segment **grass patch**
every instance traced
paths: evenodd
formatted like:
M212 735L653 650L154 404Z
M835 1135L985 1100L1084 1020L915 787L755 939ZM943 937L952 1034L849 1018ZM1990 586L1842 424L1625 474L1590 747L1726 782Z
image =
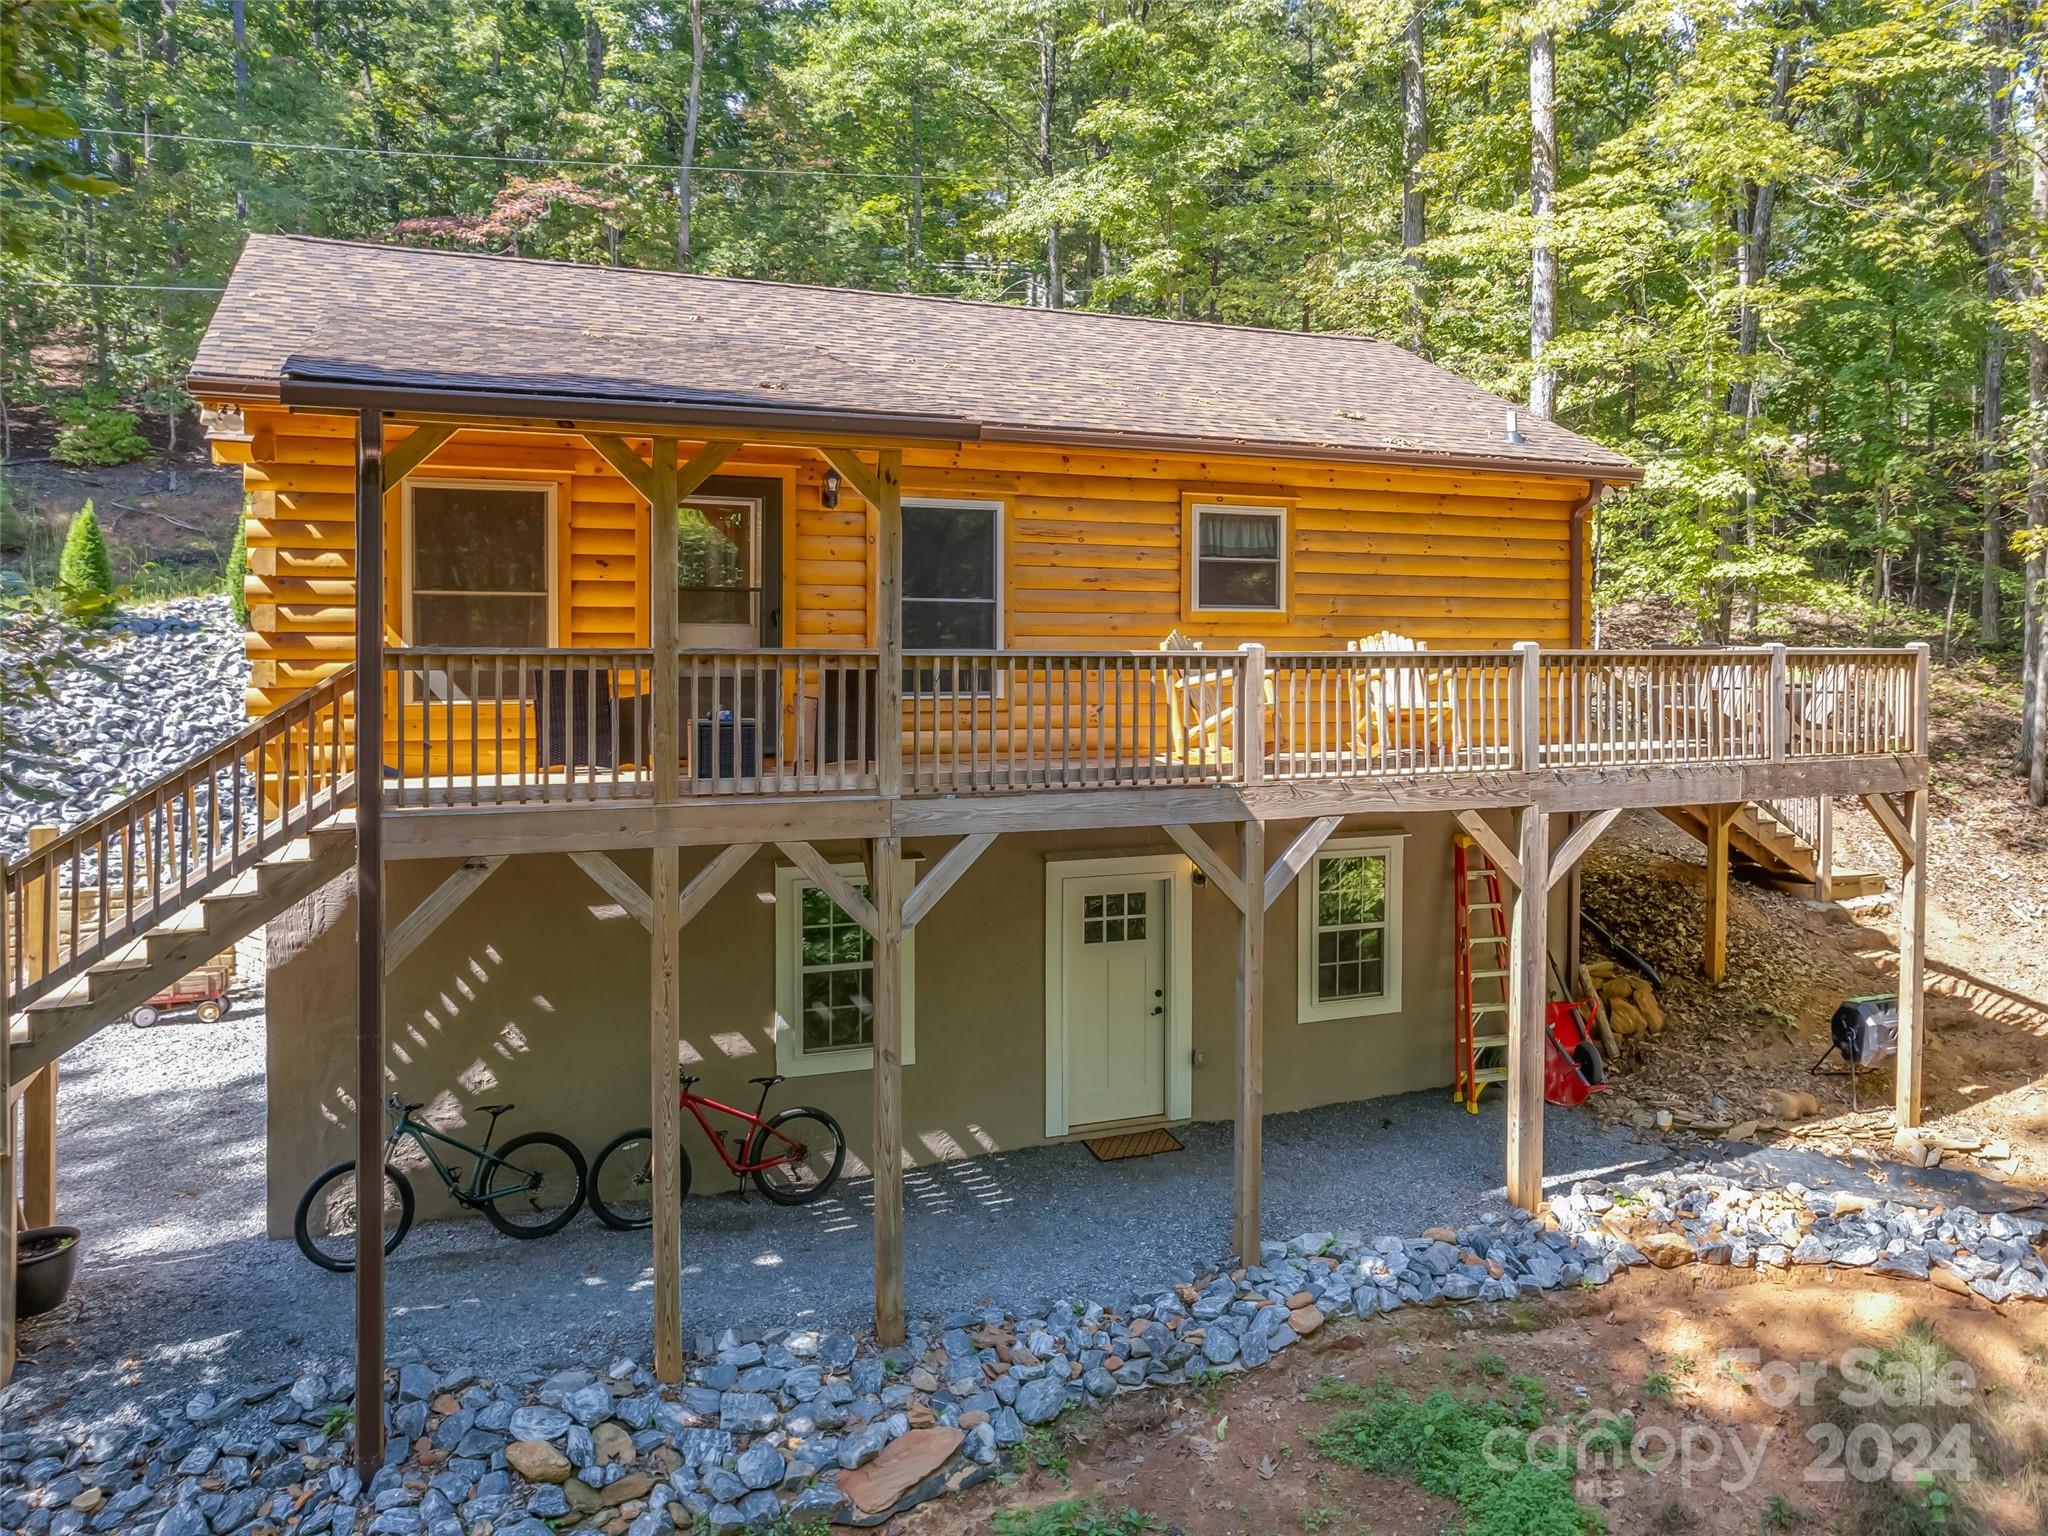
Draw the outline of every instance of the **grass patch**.
M1587 1536L1607 1530L1603 1517L1574 1498L1570 1451L1556 1452L1547 1459L1523 1454L1523 1436L1542 1423L1549 1400L1539 1381L1518 1376L1511 1383L1518 1397L1511 1401L1469 1401L1439 1389L1417 1400L1389 1388L1362 1389L1329 1380L1310 1391L1311 1400L1353 1403L1316 1432L1313 1442L1318 1453L1371 1474L1407 1477L1428 1492L1453 1499L1463 1513L1462 1536Z
M1132 1508L1110 1511L1089 1500L1071 1499L1024 1510L1011 1509L997 1512L993 1519L994 1536L1138 1536L1159 1529L1153 1518Z
M1832 1369L1818 1389L1825 1423L1841 1434L1842 1458L1850 1463L1851 1483L1862 1495L1841 1528L1850 1536L1964 1536L2003 1528L1989 1505L2022 1503L2038 1521L2047 1513L2043 1491L2048 1485L2048 1433L2031 1405L1985 1388L1925 1319L1914 1319L1896 1340L1877 1353L1868 1373L1888 1389L1874 1393ZM1890 1475L1867 1480L1858 1475L1859 1450L1874 1443L1892 1448Z

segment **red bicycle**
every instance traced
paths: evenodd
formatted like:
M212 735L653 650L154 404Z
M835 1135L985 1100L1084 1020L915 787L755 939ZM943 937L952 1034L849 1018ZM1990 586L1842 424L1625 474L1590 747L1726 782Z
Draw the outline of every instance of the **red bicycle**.
M835 1119L819 1108L795 1105L763 1119L768 1092L785 1079L779 1075L750 1078L762 1090L756 1110L751 1113L691 1092L699 1077L683 1075L678 1103L694 1115L721 1161L738 1180L742 1193L749 1176L763 1195L777 1204L800 1205L820 1199L839 1178L845 1157L844 1134ZM623 1132L599 1153L593 1164L588 1199L592 1211L607 1225L622 1230L648 1227L652 1221L653 1145L649 1127ZM707 1115L707 1110L740 1122L749 1129L733 1135L731 1152ZM689 1156L679 1147L681 1195L687 1197L692 1182Z

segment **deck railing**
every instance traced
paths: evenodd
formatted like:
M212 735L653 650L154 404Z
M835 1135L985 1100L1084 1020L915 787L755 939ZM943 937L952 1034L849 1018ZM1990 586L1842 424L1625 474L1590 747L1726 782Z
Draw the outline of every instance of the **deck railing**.
M645 796L650 793L653 745L653 652L643 649L449 650L405 647L387 652L386 743L389 797L399 806L511 805ZM678 656L678 754L684 794L689 797L871 791L875 788L876 668L874 653L764 648L752 651L685 651Z
M222 886L349 804L354 799L353 744L354 672L349 667L210 750L125 797L121 803L4 865L8 999L15 1008L36 1000L144 934L168 916Z
M678 750L683 798L878 792L885 750L899 753L901 792L912 797L1032 790L1402 779L1515 771L1570 772L1908 754L1924 739L1915 651L1746 649L1272 652L1251 645L1225 651L909 651L901 662L899 718L882 720L880 663L875 650L688 650L678 653ZM515 804L648 796L652 781L652 652L644 649L451 650L407 648L386 653L386 797L401 807Z

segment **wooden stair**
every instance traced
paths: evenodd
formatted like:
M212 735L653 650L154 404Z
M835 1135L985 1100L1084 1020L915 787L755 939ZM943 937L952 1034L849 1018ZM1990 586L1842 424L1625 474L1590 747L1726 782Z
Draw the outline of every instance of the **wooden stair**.
M193 902L172 911L133 942L92 964L57 990L32 1000L9 1020L12 1076L21 1081L129 1013L192 969L236 943L353 867L355 838L353 812L345 810Z
M1813 844L1765 807L1753 802L1743 805L1729 825L1730 864L1774 886L1805 896L1821 896L1819 857ZM1831 872L1825 899L1842 900L1883 892L1885 877L1877 871L1836 869ZM1708 834L1705 806L1667 806L1658 808L1670 821L1704 843Z

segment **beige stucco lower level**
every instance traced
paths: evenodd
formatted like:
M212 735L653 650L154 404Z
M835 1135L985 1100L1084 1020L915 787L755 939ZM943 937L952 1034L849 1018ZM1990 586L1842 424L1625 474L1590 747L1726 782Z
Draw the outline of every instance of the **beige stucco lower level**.
M566 1134L592 1156L619 1130L648 1123L649 933L567 855L509 858L388 978L388 1088L428 1104L427 1118L473 1140L488 1121L472 1105L511 1102L503 1134L546 1128ZM1081 859L1153 856L1193 869L1162 832L1128 831L1007 834L997 839L917 927L912 958L914 1053L903 1069L906 1156L920 1165L1048 1140L1048 866ZM1400 1009L1368 1017L1303 1022L1298 1005L1298 900L1290 889L1267 912L1265 1103L1274 1112L1443 1086L1453 1078L1453 820L1444 816L1353 818L1336 836L1399 835ZM355 1013L353 883L342 879L268 929L268 1230L286 1237L298 1197L316 1171L353 1154ZM711 1097L752 1107L751 1077L776 1071L777 872L788 865L772 848L756 856L683 932L683 1059ZM1197 876L1187 879L1186 1101L1193 1120L1228 1120L1235 1102L1236 910ZM813 1103L837 1117L847 1133L850 1173L863 1169L871 1144L871 1074L858 1068L790 1078L771 1104ZM424 859L387 865L388 920L395 925L456 866ZM683 1123L698 1192L728 1187L694 1123ZM446 1211L438 1187L416 1179L423 1217ZM621 851L616 863L644 888L648 855ZM927 869L950 840L905 844ZM684 881L717 850L684 849ZM1272 825L1267 846L1282 848L1298 828ZM860 849L824 847L828 858L859 860ZM1551 931L1563 940L1561 892ZM1224 828L1210 829L1227 863Z

